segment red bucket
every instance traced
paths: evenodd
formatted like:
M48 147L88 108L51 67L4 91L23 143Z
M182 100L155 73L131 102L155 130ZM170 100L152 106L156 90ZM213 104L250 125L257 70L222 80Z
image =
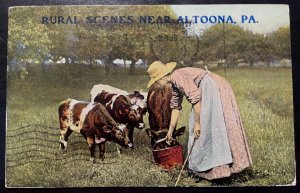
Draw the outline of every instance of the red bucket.
M174 167L175 166L179 166L183 164L183 150L182 145L177 145L175 146L169 147L164 149L154 150L152 150L155 162L158 165L165 169L170 169Z

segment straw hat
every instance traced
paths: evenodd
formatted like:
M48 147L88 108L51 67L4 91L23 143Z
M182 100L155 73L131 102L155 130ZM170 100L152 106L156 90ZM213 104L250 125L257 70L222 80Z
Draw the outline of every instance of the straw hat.
M169 73L175 68L176 64L176 62L172 62L165 64L164 64L160 61L154 61L149 67L147 71L148 75L152 78L151 79L148 84L147 87L148 88L156 81L160 79Z

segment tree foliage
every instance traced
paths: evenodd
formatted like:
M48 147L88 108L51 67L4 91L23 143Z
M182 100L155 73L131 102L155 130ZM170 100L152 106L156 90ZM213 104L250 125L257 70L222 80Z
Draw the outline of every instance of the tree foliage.
M9 26L8 33L9 37L8 42L8 60L12 69L19 68L23 65L33 61L36 59L42 58L48 53L52 46L51 41L48 36L47 27L41 24L37 21L38 15L42 14L47 11L46 9L37 11L31 9L26 7L21 8L10 8L9 17Z
M38 64L42 64L49 59L56 61L63 57L67 63L84 63L88 65L94 65L97 61L101 60L105 66L108 73L114 59L132 60L128 73L135 73L135 61L142 59L147 62L158 60L165 62L175 61L182 65L192 66L195 62L200 60L206 62L216 61L231 66L236 66L241 60L252 66L255 62L262 61L269 63L276 59L290 58L290 36L288 27L282 27L272 33L264 35L254 33L232 24L216 24L204 31L203 36L188 35L185 26L181 23L176 22L176 15L169 6L161 5L153 6L80 6L75 9L71 6L53 6L12 8L9 12L9 26L8 59L11 69L18 68L34 61ZM127 23L122 21L112 24L108 22L86 23L87 16L105 16L109 18L117 16L132 16L136 21L141 16L153 16L154 22L142 24L137 21ZM41 16L76 16L78 24L42 24ZM175 22L163 23L155 20L160 16L167 16Z
M289 27L285 26L284 26L282 27L281 27L277 30L269 35L269 41L272 42L272 51L276 52L274 54L279 58L290 58L291 56L291 46L290 31Z
M270 34L256 34L251 31L242 29L242 28L236 25L230 24L218 24L211 27L203 33L199 42L198 58L205 62L218 61L224 61L223 63L228 66L237 66L239 62L245 62L251 66L257 62L264 62L268 64L277 59L290 58L290 36L288 27L281 27L276 31Z

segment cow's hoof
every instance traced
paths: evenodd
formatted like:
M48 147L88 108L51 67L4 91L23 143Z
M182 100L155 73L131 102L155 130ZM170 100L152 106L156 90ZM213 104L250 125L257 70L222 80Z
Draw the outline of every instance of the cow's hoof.
M63 153L65 153L67 151L66 147L62 146L60 146L59 150Z
M61 143L60 145L60 149L63 150L65 150L67 148L64 146L65 145Z
M61 154L66 154L67 151L64 149L60 149Z
M133 150L134 148L134 146L130 146L130 147L123 148L125 149L129 149Z
M100 156L99 156L102 162L103 160L104 162L105 156L104 154L100 154Z
M63 140L60 140L60 146L62 149L66 149L67 147L67 141Z
M93 157L92 157L90 159L90 163L91 161L94 165L95 162L95 158Z
M122 149L118 148L117 149L117 155L121 155L122 153Z

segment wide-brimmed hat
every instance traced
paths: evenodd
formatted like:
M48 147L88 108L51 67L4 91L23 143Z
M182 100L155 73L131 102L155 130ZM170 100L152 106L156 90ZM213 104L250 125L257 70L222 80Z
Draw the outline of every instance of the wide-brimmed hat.
M148 89L154 82L160 79L172 71L176 66L176 62L172 62L165 64L164 64L160 61L154 61L149 67L147 71L147 72L151 79L150 80L147 86Z

